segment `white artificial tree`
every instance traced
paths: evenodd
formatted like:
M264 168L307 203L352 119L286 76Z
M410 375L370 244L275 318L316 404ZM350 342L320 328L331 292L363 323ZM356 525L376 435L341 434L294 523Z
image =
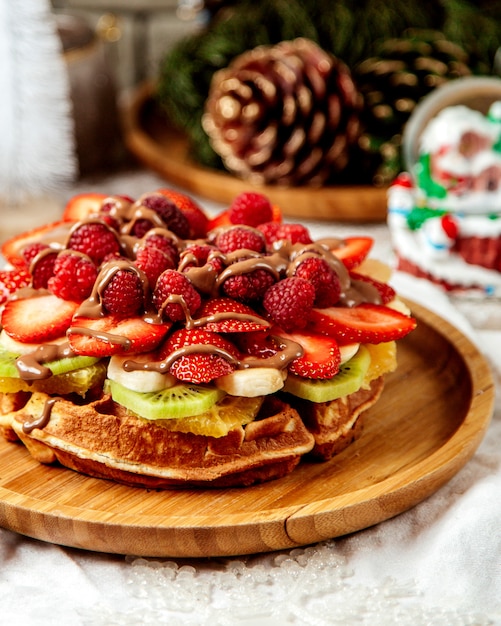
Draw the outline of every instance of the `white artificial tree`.
M75 178L78 167L76 155L69 82L60 39L58 35L55 18L48 0L25 0L17 1L0 0L0 200L6 205L14 205L22 199L57 190Z

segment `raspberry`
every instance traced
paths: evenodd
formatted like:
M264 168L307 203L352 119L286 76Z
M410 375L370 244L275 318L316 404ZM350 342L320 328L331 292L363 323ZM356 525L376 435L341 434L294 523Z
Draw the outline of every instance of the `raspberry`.
M134 271L127 269L119 269L113 276L101 294L101 301L104 308L110 313L122 315L125 317L135 315L143 307L144 299L144 294L142 282L138 274Z
M237 250L246 249L262 253L265 249L265 240L263 234L259 231L250 227L242 226L235 226L224 230L218 234L215 241L216 245L223 253L227 254Z
M179 268L182 272L192 267L203 267L206 265L210 265L216 273L222 272L225 266L223 261L217 248L208 244L190 244L182 253Z
M175 269L175 264L170 254L154 246L143 246L137 251L135 265L145 273L150 285L153 289L158 278L163 271L167 269Z
M249 226L256 227L260 224L271 221L273 216L272 207L268 198L262 194L254 192L243 192L236 197L229 208L229 219L232 224L244 224Z
M52 251L50 247L48 247L35 257L35 258L30 269L32 276L32 285L34 289L44 289L48 287L49 279L54 275L54 267L58 254L56 251Z
M314 306L321 308L325 308L335 305L339 300L341 293L341 282L335 270L328 264L326 260L319 257L310 257L298 264L294 275L307 280L315 287L315 297Z
M116 195L115 196L111 196L105 199L102 204L99 213L99 217L112 228L118 232L120 228L120 207L123 206L127 207L135 201L127 195Z
M193 286L190 280L183 274L176 270L167 269L158 278L153 294L153 303L158 311L162 313L167 318L174 322L185 320L187 316L182 304L178 303L180 297L186 306L187 312L192 316L201 305L201 296ZM173 296L171 301L168 299Z
M188 220L179 208L172 201L162 194L154 193L145 196L138 200L137 204L148 208L155 212L163 222L167 228L169 230L182 239L188 238L190 233L190 226ZM142 237L150 229L156 225L146 218L141 218L136 221L133 230L133 234L138 237Z
M280 226L277 230L276 236L278 240L283 239L289 240L293 244L298 243L309 244L313 242L307 228L301 224L293 223L280 224Z
M169 189L162 189L158 191L171 200L182 212L189 222L190 230L189 237L192 239L206 238L209 220L200 206L190 197L180 192Z
M268 247L271 247L274 243L283 239L287 240L294 244L299 243L308 244L313 242L310 236L308 229L303 225L294 223L293 224L289 223L268 222L258 226L258 230L263 233Z
M271 222L266 222L259 225L257 227L258 230L263 233L267 246L271 247L274 242L278 240L277 235L278 230L281 226L281 224L277 222L269 221Z
M80 302L90 296L92 289L97 278L97 268L93 262L88 258L79 254L69 252L65 252L58 255L54 265L54 275L48 280L48 288L55 295L65 300Z
M263 298L263 306L268 313L283 330L288 331L305 327L309 316L309 312L312 310L315 298L315 287L307 280L296 276L292 276L281 280L268 289Z
M159 233L152 232L144 237L142 241L144 246L149 247L155 247L160 249L166 254L170 255L175 265L177 265L179 261L179 251L174 239Z
M101 222L88 222L80 225L71 233L67 247L71 249L87 255L99 266L103 260L107 255L120 253L120 245L116 233L105 224Z
M224 294L236 300L243 302L251 302L262 299L267 290L275 283L275 277L265 269L259 268L247 273L231 276L224 281L222 285L222 290Z
M35 242L27 245L22 251L22 255L25 260L28 267L36 256L42 251L48 249L49 247L48 245L41 242Z

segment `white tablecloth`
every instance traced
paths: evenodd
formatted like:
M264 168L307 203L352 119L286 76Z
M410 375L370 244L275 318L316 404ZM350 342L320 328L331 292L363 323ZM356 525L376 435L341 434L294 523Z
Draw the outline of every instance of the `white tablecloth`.
M492 365L498 393L495 412L487 434L472 460L442 489L406 513L354 535L299 549L249 557L192 561L147 559L87 552L46 544L0 528L0 623L45 626L57 622L69 626L110 626L147 624L198 625L366 624L371 626L501 624L501 325L495 321L476 329L448 298L429 284L396 273L394 281L400 292L447 318L475 341ZM166 183L152 174L142 172L82 184L67 194L95 190L136 196ZM376 239L373 256L391 261L391 247L386 225L356 225L307 222L314 237L358 233L371 234ZM215 206L202 202L211 211Z

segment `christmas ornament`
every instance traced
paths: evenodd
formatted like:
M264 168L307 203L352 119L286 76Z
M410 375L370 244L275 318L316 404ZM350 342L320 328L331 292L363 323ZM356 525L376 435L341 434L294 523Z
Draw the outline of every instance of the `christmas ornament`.
M358 111L362 102L346 65L320 48L310 40L300 38L270 46L260 46L237 57L228 68L219 71L213 76L202 122L214 149L221 157L228 170L253 183L290 185L307 183L318 185L344 170L348 163L350 152L359 135Z

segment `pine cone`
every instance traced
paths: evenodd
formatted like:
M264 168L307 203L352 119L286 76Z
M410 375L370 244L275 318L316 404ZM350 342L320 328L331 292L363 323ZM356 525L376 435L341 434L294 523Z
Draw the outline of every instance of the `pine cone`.
M210 139L212 147L221 157L227 169L244 179L257 184L278 184L286 186L305 184L320 185L335 174L343 171L348 163L350 150L358 140L359 132L358 112L361 105L361 98L353 83L350 72L346 65L308 39L301 38L291 41L284 41L274 46L259 46L236 57L228 67L214 73L202 120L203 127Z
M468 56L464 50L444 37L441 33L434 31L422 31L411 29L402 38L390 39L382 43L376 56L367 59L353 70L353 77L364 99L363 109L360 116L363 129L359 144L367 159L366 168L377 173L375 182L386 183L394 177L401 167L398 156L402 131L417 103L435 88L452 79L471 74Z

